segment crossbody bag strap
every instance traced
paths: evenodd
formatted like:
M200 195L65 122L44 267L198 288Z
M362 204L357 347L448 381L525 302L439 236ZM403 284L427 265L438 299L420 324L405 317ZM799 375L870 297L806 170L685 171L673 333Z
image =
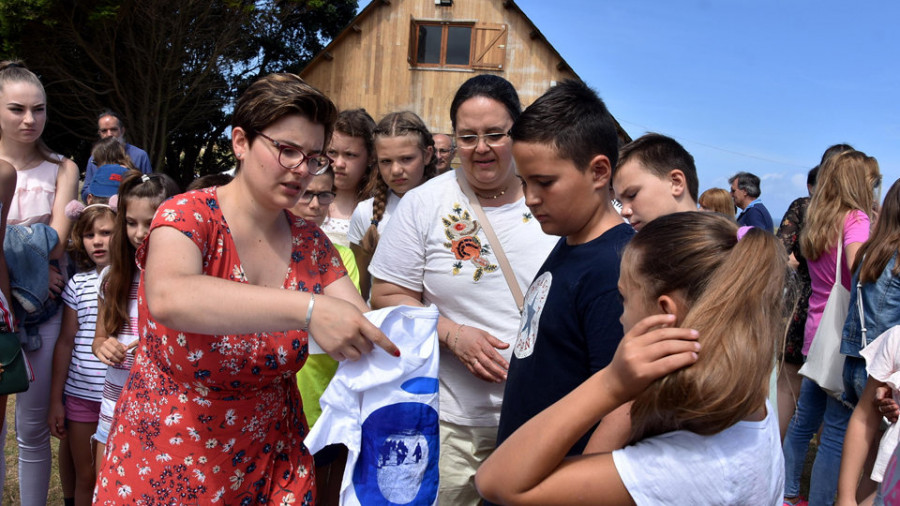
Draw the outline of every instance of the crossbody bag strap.
M862 283L858 281L856 289L857 289L857 304L859 316L860 323L861 339L861 349L867 347L867 329L865 325L864 304L863 305L862 294L861 289Z
M457 169L456 172L457 179L460 187L468 199L471 206L475 213L501 268L510 290L513 296L518 309L521 315L524 307L524 296L516 279L513 271L499 240L494 232L489 220L488 219L474 192L468 183L461 169Z

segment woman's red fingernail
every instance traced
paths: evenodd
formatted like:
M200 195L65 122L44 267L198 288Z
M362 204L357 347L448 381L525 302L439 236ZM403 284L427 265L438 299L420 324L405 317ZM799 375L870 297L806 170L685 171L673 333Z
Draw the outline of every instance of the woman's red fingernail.
M398 349L393 353L395 357L400 357L401 355L401 353L399 349Z

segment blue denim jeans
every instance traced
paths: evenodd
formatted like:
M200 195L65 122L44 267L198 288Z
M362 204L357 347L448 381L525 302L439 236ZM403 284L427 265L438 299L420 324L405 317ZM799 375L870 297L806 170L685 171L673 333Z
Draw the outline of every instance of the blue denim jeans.
M811 380L804 378L802 384L797 408L793 417L784 441L784 451L786 471L785 480L785 497L799 496L800 480L810 439L817 430L820 424L824 425L810 479L809 506L832 505L836 493L843 442L852 410L865 386L866 376L864 360L848 357L845 363L843 377L845 390L842 401L828 395Z

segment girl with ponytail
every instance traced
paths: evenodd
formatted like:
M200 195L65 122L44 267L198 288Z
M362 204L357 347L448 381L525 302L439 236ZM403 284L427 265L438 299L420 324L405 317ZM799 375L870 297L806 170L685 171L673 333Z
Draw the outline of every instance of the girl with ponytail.
M405 193L435 176L437 172L433 137L419 116L409 110L387 114L374 129L374 142L377 170L371 178L365 192L373 196L358 205L352 216L348 237L359 268L361 293L367 298L371 284L371 278L368 273L368 266L379 240L379 234L387 223L391 213Z
M784 319L790 306L785 300L787 277L786 256L773 234L751 227L739 229L732 220L712 213L685 212L668 215L650 222L630 242L623 255L619 285L624 307L621 321L626 333L611 363L557 403L530 420L501 445L478 471L475 482L484 498L503 504L579 504L602 497L606 504L779 504L784 478L778 423L766 396ZM564 459L567 449L614 409L630 401L633 432L629 445L616 451Z

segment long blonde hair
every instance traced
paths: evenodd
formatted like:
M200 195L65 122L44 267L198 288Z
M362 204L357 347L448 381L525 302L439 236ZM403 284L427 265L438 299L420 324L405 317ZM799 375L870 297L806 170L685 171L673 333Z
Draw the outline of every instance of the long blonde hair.
M809 205L805 224L800 237L801 253L809 260L817 260L820 256L836 246L840 238L846 214L851 211L858 210L870 216L874 205L874 186L881 179L877 160L859 151L852 150L839 153L825 161L818 174L816 188Z
M788 272L785 252L773 234L753 227L738 241L736 223L716 213L684 212L664 216L649 223L630 242L623 256L622 275L629 276L651 302L662 295L671 295L685 304L686 313L679 326L698 330L702 350L696 363L655 381L635 399L632 407L633 441L675 430L688 430L703 435L715 434L746 418L763 406L768 392L769 376L775 362L775 352L781 339L789 309L785 297Z

